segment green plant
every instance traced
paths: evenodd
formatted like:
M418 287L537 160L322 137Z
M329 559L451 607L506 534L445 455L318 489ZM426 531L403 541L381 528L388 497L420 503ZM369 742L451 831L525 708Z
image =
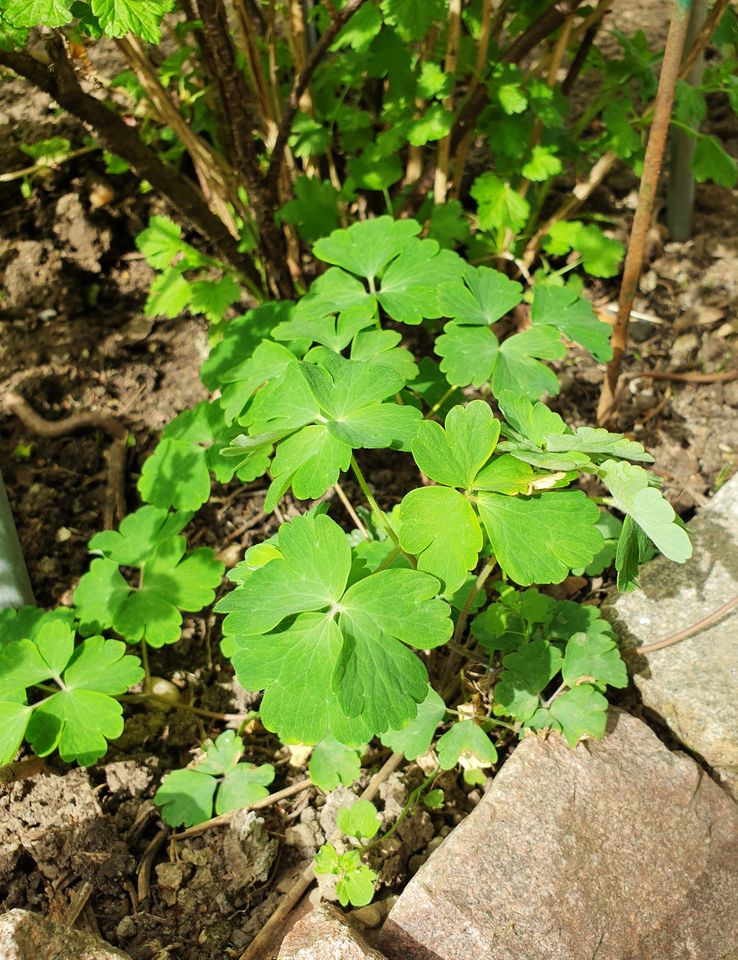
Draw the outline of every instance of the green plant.
M154 801L161 810L163 818L169 825L190 827L210 819L214 812L218 815L247 806L268 796L268 787L276 776L272 764L254 765L240 761L243 751L243 740L232 730L227 730L214 741L208 739L203 745L203 755L187 768L173 771L165 775L154 797Z
M90 542L90 550L103 556L93 561L89 572L83 576L73 596L81 632L87 634L112 628L129 643L141 642L156 648L179 640L182 619L180 610L195 612L212 603L223 573L223 564L216 560L210 548L202 547L186 554L186 539L178 535L191 518L191 513L173 513L146 505L123 520L118 531L106 531L95 535ZM138 570L137 581L133 586L121 573L120 566Z
M488 0L465 6L461 20L445 24L446 4L353 1L313 10L317 45L290 68L289 33L217 29L224 8L237 18L242 5L196 0L201 22L180 23L169 60L156 69L130 31L154 42L165 5L0 1L2 64L16 69L92 125L103 143L166 196L199 238L163 216L152 217L137 246L157 274L145 309L152 315L202 314L210 323L211 349L200 374L211 397L175 418L142 468L137 490L146 505L89 543L96 557L74 593L75 609L0 616L0 761L11 761L23 738L40 754L58 748L63 759L94 762L122 729L120 696L144 678L139 663L114 636L141 645L143 663L180 638L182 614L208 608L222 583L223 567L208 547L188 551L183 529L212 495L212 484L269 478L264 510L276 512L283 497L305 502L304 511L248 550L228 577L236 587L215 606L224 615L221 648L245 689L262 694L259 720L284 742L315 745L308 771L320 790L352 785L373 738L412 761L432 752L434 770L411 800L437 805L436 772L461 766L468 783L480 783L513 737L556 730L570 743L605 735L607 687L622 688L627 676L611 631L594 607L552 599L544 590L575 572L602 573L614 563L619 589L632 589L641 563L656 550L678 563L690 555L689 538L644 465L653 461L642 445L617 432L567 424L541 400L558 394L557 364L566 363L572 342L601 363L611 360L610 327L597 318L574 269L605 279L616 274L623 248L585 212L572 219L597 177L550 213L547 201L557 177L622 161L639 168L657 57L642 38L619 37L623 56L605 60L588 39L605 5L506 3L493 23ZM230 730L204 745L205 757L166 776L156 796L166 822L188 826L265 796L275 771L240 763L243 741ZM79 86L64 36L92 42L99 32L119 37L133 73L120 80L141 122L136 130ZM360 849L325 846L315 869L335 875L341 903L368 903L376 880ZM601 78L582 115L573 115L558 77L567 30L577 46L566 80L592 66ZM371 841L378 827L375 808L356 804L338 823L345 835ZM16 49L27 26L39 24L49 64ZM470 175L466 159L472 136L483 138L488 170ZM373 451L383 451L395 482L386 490ZM336 492L355 529L328 515ZM100 704L89 724L79 722L78 705ZM176 172L188 157L200 186ZM176 81L183 113L166 92ZM731 84L726 71L709 83Z
M344 532L321 503L282 526L267 543L254 547L230 574L237 587L216 605L225 615L223 648L244 688L263 692L260 720L284 741L317 744L311 772L325 789L356 778L359 749L376 735L411 757L428 751L456 688L451 679L467 658L491 655L493 722L468 716L441 735L437 748L442 768L455 765L461 753L494 764L494 744L482 730L557 729L571 741L604 734L606 685L623 686L624 675L613 637L593 609L562 605L534 591L518 592L511 585L559 583L574 569L600 568L614 555L621 589L631 586L650 543L679 563L690 555L689 539L642 464L652 460L640 444L604 429L570 428L536 397L557 390L554 372L540 360L508 345L541 334L556 356L563 354L562 334L604 358L608 356L607 328L573 291L543 284L532 289L531 328L512 333L504 320L524 298L522 287L488 267L471 267L432 240L418 238L419 223L381 218L332 233L315 251L332 265L299 303L259 308L249 323L227 325L203 372L210 387L222 385L220 401L201 404L175 419L142 471L139 491L153 501L89 543L98 557L75 591L75 616L83 635L109 630L144 649L177 642L183 611L196 611L212 602L224 569L207 547L188 553L181 531L193 515L173 508L196 507L209 497L211 478L272 476L264 507L271 510L289 489L297 499L321 499L349 470L367 499L365 534ZM392 513L382 510L357 460L363 449L392 448L429 482L411 489ZM487 337L496 361L477 378L462 361L448 366L450 338ZM421 367L402 342L401 326L426 325L444 362L438 367L426 356ZM594 497L572 487L581 477L602 484L604 496ZM496 637L495 629L515 615L525 623L512 646L508 626ZM491 590L503 598L490 604L485 583L495 569L501 579ZM618 530L601 505L610 505L626 516ZM459 387L474 383L479 397L460 402ZM5 657L19 655L11 643Z
M315 856L314 867L316 874L329 874L336 877L336 893L342 906L350 905L357 907L370 903L373 897L377 875L370 867L362 862L362 846L339 852L333 843L325 843ZM371 840L379 830L380 822L376 808L370 801L359 800L349 807L343 807L338 811L337 824L340 833L356 841Z
M78 643L68 615L55 613L44 615L22 615L13 622L5 618L0 653L0 763L10 762L24 738L38 756L46 756L57 750L64 761L90 765L106 753L109 740L117 738L124 731L123 710L116 697L141 680L143 672L138 658L127 654L125 644L99 635L89 636Z

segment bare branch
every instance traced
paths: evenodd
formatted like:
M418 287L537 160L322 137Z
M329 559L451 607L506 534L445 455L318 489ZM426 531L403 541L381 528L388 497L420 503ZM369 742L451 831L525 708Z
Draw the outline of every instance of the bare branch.
M82 89L66 52L63 39L56 35L47 43L52 66L46 66L26 52L0 51L0 65L7 67L27 79L88 126L105 147L123 158L141 178L148 180L173 206L179 213L212 246L212 252L240 271L249 282L254 291L261 291L262 279L253 261L239 251L237 243L224 224L209 208L202 194L191 181L159 159L155 152L143 143L135 126L129 126L120 116L98 99Z
M300 99L306 90L317 68L341 30L366 0L349 0L332 21L313 49L304 68L296 78L283 110L279 128L266 175L267 188L272 197L276 197L279 174L294 119L299 107Z

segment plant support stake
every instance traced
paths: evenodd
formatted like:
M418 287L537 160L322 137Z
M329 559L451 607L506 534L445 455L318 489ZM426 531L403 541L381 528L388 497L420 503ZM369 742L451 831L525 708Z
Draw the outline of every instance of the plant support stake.
M629 320L642 269L648 232L650 228L669 127L676 83L678 78L689 23L692 0L675 0L654 107L654 115L648 139L638 200L625 262L617 315L612 334L613 357L608 364L597 411L599 425L604 425L610 421L615 410L617 387L627 340Z
M31 585L1 473L0 474L0 609L17 608L34 602Z

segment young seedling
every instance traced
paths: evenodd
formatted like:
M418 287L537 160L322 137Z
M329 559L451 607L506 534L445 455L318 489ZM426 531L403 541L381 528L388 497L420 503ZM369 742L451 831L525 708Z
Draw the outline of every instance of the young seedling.
M112 628L129 643L144 642L153 647L174 643L180 638L182 617L180 611L196 612L212 602L223 573L223 564L216 560L211 548L201 547L187 554L185 537L178 535L191 518L189 513L169 513L153 506L144 506L123 520L118 531L108 531L95 535L89 543L90 550L102 554L101 558L93 560L89 572L83 576L74 594L81 633L87 634ZM138 570L132 585L121 572L120 567Z
M275 771L271 764L254 765L240 760L244 747L242 739L232 730L227 730L214 741L208 739L203 745L204 755L187 768L173 771L165 775L154 797L154 802L161 810L163 819L171 826L194 826L211 818L214 810L217 815L248 806L269 795L268 787L274 779Z
M380 825L380 820L375 806L369 801L359 800L350 807L339 809L337 820L338 830L350 840L359 844L359 848L352 848L344 852L338 852L333 843L324 844L315 856L314 867L316 874L330 874L336 877L336 893L342 906L350 905L358 907L367 905L373 899L377 874L368 866L362 862L361 840L369 840L376 835Z

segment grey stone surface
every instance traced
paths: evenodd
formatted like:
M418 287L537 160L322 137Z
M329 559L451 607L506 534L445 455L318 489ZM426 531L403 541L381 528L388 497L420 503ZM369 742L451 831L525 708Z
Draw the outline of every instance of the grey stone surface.
M86 932L65 928L38 914L19 909L15 909L0 915L0 960L130 960L129 955L112 947L98 938Z
M649 654L630 656L631 669L645 705L659 715L683 744L707 761L738 799L738 607L719 622L674 645ZM738 474L728 481L689 525L694 547L694 557L682 566L659 557L642 569L639 591L620 596L606 611L618 632L624 651L665 638L701 620L738 593Z
M317 907L296 923L283 942L277 960L386 960L381 953L370 947L335 907L325 904Z
M738 805L687 754L671 752L643 722L619 711L612 711L606 739L588 742L571 751L557 734L545 740L529 736L514 751L477 807L418 871L396 903L385 924L378 946L395 960L738 960Z

